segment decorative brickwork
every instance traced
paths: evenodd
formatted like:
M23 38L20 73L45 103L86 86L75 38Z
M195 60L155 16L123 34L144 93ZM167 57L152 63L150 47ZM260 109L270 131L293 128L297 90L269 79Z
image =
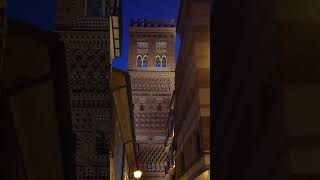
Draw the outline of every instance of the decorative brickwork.
M175 78L174 67L175 69L175 28L169 24L163 24L159 27L149 26L152 21L144 21L145 25L141 25L140 21L132 22L130 29L129 50L129 58L128 63L132 94L132 101L134 105L134 115L136 139L138 146L138 167L144 172L143 177L148 178L165 178L165 173L167 158L167 153L165 150L165 141L167 133L167 123L170 110L170 102L174 88ZM146 63L144 57L148 58Z
M111 149L111 145L110 141L111 135L111 126L112 115L110 89L110 79L111 67L109 57L109 33L105 32L109 27L109 23L108 18L99 17L95 18L90 18L85 17L74 19L72 31L60 31L61 39L65 43L67 64L68 70L68 80L71 103L72 117L72 124L74 139L74 159L76 167L76 179L81 180L87 180L91 179L100 180L104 180L109 178L109 153Z
M67 66L68 85L70 97L72 129L73 133L74 153L74 163L76 176L70 179L85 180L105 180L110 179L110 160L112 127L112 108L111 83L112 57L120 57L121 41L121 0L57 0L56 25L56 29L60 36L60 40L64 42L66 62Z
M108 31L109 27L109 17L77 17L73 22L73 29L76 30L85 30L102 31Z
M101 164L98 164L89 166L85 165L77 165L76 168L77 179L80 180L85 180L100 179L104 179L104 180L108 178L109 176L108 171L109 173L109 169L105 165Z
M165 168L166 158L167 155L163 146L142 146L139 150L139 154L138 159L139 167L145 172L164 172Z
M137 27L174 27L174 20L169 20L171 21L166 20L162 20L148 19L130 19L130 26Z

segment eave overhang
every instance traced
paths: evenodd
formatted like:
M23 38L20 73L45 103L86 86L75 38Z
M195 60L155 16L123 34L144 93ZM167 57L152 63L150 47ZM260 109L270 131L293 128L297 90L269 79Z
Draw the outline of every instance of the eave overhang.
M112 73L112 93L114 101L114 106L115 104L114 110L117 114L122 135L123 137L125 149L127 153L128 161L131 169L135 170L137 166L136 161L136 156L135 143L136 143L134 134L134 127L132 121L130 97L130 86L128 86L127 78L127 74L126 73L119 70L117 70L113 68Z

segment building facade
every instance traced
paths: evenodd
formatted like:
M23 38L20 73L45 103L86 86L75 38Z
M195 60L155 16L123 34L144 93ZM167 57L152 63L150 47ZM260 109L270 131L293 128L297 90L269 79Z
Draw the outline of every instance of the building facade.
M178 62L176 69L174 117L174 124L175 144L176 148L175 153L176 164L175 167L176 177L179 179L209 179L210 165L210 123L211 119L210 112L210 7L209 0L200 1L192 0L181 1L177 25L177 31L180 35L181 39L181 43Z
M165 150L165 141L167 134L167 123L170 110L170 102L174 88L175 68L175 43L176 37L175 32L174 21L170 21L142 20L137 20L131 20L131 24L129 30L129 48L128 71L130 78L132 94L132 99L134 106L133 110L135 125L135 132L137 147L137 160L138 168L143 171L142 179L164 179L167 154Z
M175 132L174 128L175 122L175 110L174 108L175 104L175 100L176 96L175 95L175 91L174 91L171 99L170 106L170 110L168 119L167 124L167 136L165 142L165 149L167 154L167 158L166 163L165 172L167 179L176 179L176 175L175 171L176 161L175 154L177 149L176 145Z
M113 126L112 134L113 134L111 143L112 145L111 168L110 172L111 174L110 180L116 180L120 179L123 180L130 180L134 170L137 170L135 145L136 145L134 130L133 117L132 113L133 113L131 97L131 88L128 73L117 69L113 68L112 75L112 84L113 106Z
M73 158L76 179L82 180L91 179L109 179L110 163L109 159L112 118L112 99L110 89L111 83L112 59L116 56L120 56L120 27L121 1L113 0L79 1L81 0L57 0L57 14L56 29L65 45L65 53L68 70L68 80L70 99L72 128L73 128Z

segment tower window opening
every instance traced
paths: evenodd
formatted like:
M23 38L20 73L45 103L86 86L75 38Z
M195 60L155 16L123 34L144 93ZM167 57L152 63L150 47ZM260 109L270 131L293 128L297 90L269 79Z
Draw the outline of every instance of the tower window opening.
M166 67L167 65L167 60L166 56L163 56L162 58L161 65L162 67Z
M161 67L161 60L159 56L157 56L156 59L156 67Z
M161 56L163 57L161 59L159 55L157 55L156 60L156 67L167 67L167 59L165 55Z
M148 67L148 57L145 55L142 60L143 64L143 67Z
M148 42L137 42L137 48L140 49L148 49Z
M138 53L137 60L137 67L148 67L148 42L137 42L137 55Z
M166 49L167 47L167 42L156 42L156 49Z
M142 61L142 57L139 55L138 54L137 61L137 67L142 67L143 62Z

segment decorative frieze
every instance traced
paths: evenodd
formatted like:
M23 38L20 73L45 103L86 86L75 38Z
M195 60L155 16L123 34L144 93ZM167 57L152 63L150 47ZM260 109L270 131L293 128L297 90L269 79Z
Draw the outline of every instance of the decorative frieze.
M135 19L131 18L130 21L130 26L135 27L144 27L142 28L150 27L154 27L158 29L160 28L158 27L174 27L174 19L170 20L165 20L149 19Z
M174 87L174 80L172 77L168 76L167 77L163 76L152 76L154 75L150 73L149 76L131 76L131 87L133 92L138 91L154 91L158 92L163 91L173 91Z
M72 29L75 30L91 31L89 30L97 31L109 31L109 17L76 17L73 21L72 25Z
M99 49L104 48L109 51L109 40L110 35L106 32L99 31L97 32L76 31L58 31L61 36L60 40L64 42L67 49L68 48L86 49L89 48L97 48Z

